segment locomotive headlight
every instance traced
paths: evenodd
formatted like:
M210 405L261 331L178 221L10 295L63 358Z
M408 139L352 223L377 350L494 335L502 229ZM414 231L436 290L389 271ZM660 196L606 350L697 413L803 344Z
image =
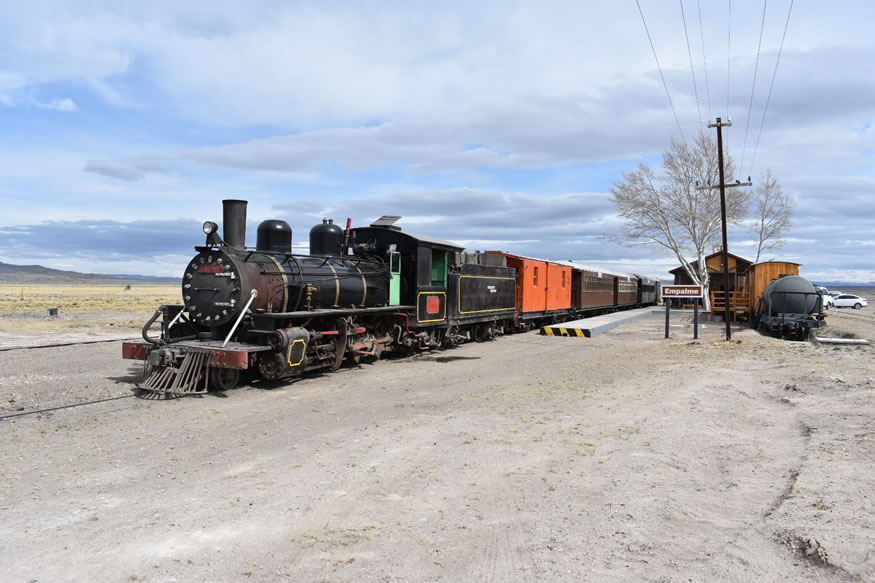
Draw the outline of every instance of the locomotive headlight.
M218 232L218 225L214 222L208 221L203 224L203 232L208 235Z

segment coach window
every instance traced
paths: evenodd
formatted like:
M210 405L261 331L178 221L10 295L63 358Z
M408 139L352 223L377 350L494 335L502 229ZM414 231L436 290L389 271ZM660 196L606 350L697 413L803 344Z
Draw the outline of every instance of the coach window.
M561 287L564 288L566 287L566 273L567 272L563 271L561 273Z
M533 286L536 287L538 286L538 277L539 267L535 265L534 269L533 278Z

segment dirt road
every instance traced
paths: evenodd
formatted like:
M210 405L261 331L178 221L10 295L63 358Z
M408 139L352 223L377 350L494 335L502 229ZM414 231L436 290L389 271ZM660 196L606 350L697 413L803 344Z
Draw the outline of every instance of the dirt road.
M695 343L688 328L673 328L673 339L663 340L663 320L656 315L595 338L549 338L530 333L413 358L384 361L290 383L250 385L224 394L162 402L127 398L0 420L0 578L4 581L583 581L850 581L875 579L873 496L875 489L875 362L871 348L781 342L737 327L732 344L722 340L722 325L708 325ZM118 343L0 352L0 416L129 394L138 371L134 363L121 360ZM836 333L872 337L872 320L838 314L829 316Z

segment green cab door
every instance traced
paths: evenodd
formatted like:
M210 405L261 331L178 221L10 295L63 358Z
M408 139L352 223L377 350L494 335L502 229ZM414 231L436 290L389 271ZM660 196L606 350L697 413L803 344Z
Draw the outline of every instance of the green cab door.
M390 279L389 294L389 305L400 305L401 273L401 253L397 251L390 251L389 254Z

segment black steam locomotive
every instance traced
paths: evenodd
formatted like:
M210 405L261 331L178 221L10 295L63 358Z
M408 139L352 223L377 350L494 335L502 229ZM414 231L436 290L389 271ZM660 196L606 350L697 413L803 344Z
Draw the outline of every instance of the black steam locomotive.
M223 212L224 240L219 236L217 223L204 222L206 241L186 267L183 277L183 305L162 305L143 328L144 341L123 343L123 357L146 361L146 373L139 387L149 393L176 395L230 389L238 383L241 371L256 370L265 380L291 377L317 369L338 369L344 361L378 357L386 351L410 351L451 345L468 340L482 341L507 332L528 329L534 323L553 323L582 315L584 305L572 305L570 285L567 294L570 308L521 316L517 273L500 254L468 253L453 243L405 233L394 223L401 217L385 216L368 227L352 229L348 220L345 230L327 219L310 231L310 255L292 254L292 230L286 221L268 220L259 224L255 249L245 247L246 201L225 200ZM642 282L637 295L626 298L618 291L629 287L631 278L617 276L613 278L614 300L597 304L601 311L657 301L652 281ZM153 336L152 327L159 322L161 335ZM578 287L578 295L585 298L585 288Z

